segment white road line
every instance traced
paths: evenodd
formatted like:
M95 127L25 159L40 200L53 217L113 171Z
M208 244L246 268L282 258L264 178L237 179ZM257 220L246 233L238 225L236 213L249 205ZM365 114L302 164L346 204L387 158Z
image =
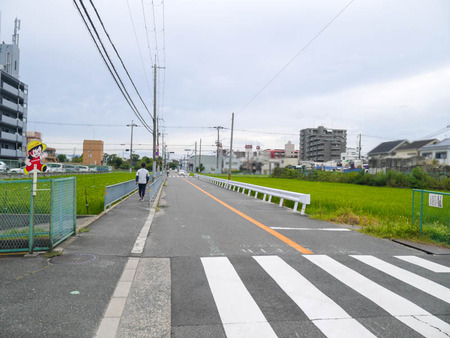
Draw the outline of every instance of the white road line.
M350 229L342 228L299 228L281 227L271 227L271 229L278 230L296 230L315 231L338 231L336 232L345 231L351 231Z
M116 336L119 325L131 287L139 262L139 258L129 258L122 274L116 286L115 292L111 298L108 306L97 331L95 338L107 338Z
M350 256L385 273L399 280L423 291L431 295L448 303L450 303L450 289L447 288L435 282L429 280L423 277L401 268L381 260L375 257L367 255L352 255Z
M406 299L385 288L329 257L324 255L305 255L304 257L324 270L348 286L372 301L396 318L419 333L426 337L449 337L450 325L413 303Z
M148 238L148 233L149 233L153 218L155 214L155 210L156 209L152 208L147 219L144 225L141 230L141 231L136 240L133 248L131 252L131 253L135 254L139 254L143 252L147 238Z
M354 319L332 300L318 289L315 286L278 256L254 256L254 258L261 266L287 294L302 310L315 325L328 337L376 337L355 319Z
M207 257L201 259L218 311L228 338L239 337L277 337L277 336L254 300L248 291L227 257Z
M421 267L437 273L450 273L450 267L449 267L426 260L417 256L393 256L395 257L402 260Z

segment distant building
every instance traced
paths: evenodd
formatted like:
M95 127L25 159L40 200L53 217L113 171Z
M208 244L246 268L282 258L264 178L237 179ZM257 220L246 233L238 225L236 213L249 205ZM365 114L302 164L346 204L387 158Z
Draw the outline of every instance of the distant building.
M27 115L28 86L4 71L0 70L0 158L4 159L19 160L26 158L26 137L27 123L26 125Z
M405 144L395 149L395 157L400 158L409 158L415 156L419 156L420 154L419 149L425 146L434 144L439 143L439 140L435 139L432 139L428 140L423 140L415 141L411 143Z
M450 165L450 138L448 138L438 143L424 146L419 149L420 155L426 158L431 160L435 160L441 165Z
M20 28L20 20L16 19L15 18L14 34L12 37L12 44L6 44L3 42L0 46L0 69L6 73L16 78L20 77L19 76L20 55L19 44L19 36L18 32Z
M14 166L18 165L20 161L24 160L26 156L27 105L28 101L28 86L19 80L19 38L18 31L20 28L20 20L16 19L15 22L14 34L12 38L12 44L0 43L0 159L9 160L10 163L15 162Z
M83 145L83 164L94 165L103 165L104 143L103 141L99 140L84 140Z
M358 153L356 148L346 148L346 152L342 153L341 154L341 161L350 161L359 159L359 153Z
M347 131L343 129L330 129L320 126L317 128L309 128L300 130L300 160L305 161L324 162L336 160L337 161L341 159L341 153L346 152L347 138Z
M368 153L369 160L386 158L386 157L395 155L395 153L396 149L402 146L407 145L410 143L405 139L401 140L399 140L393 141L383 142L376 147L370 151Z

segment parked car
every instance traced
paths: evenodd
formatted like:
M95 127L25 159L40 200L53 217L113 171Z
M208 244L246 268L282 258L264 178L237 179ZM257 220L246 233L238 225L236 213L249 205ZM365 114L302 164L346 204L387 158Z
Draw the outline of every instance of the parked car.
M48 172L52 173L63 172L65 171L63 165L64 164L58 163L47 163Z
M24 172L24 168L26 167L22 167L20 168L14 168L10 169L10 173L19 173L23 174Z
M80 172L89 172L89 168L88 166L78 165L80 166L76 166L75 169Z
M0 162L0 172L7 172L9 169L8 165L5 162L1 161Z
M77 170L76 171L76 166L72 164L63 164L63 168L64 172L76 172Z
M184 170L179 170L178 174L180 175L178 176L188 176L188 173Z

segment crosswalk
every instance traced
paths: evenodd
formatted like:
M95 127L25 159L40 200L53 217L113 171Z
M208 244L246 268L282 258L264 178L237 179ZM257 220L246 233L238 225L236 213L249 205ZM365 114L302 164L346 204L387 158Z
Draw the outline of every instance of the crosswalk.
M276 319L268 304L258 304L264 301L265 293L269 294L272 289L278 289L279 299L271 300L275 309L281 309L288 298L290 303L295 304L306 319L313 324L313 332L307 336L344 337L382 337L391 335L377 328L384 326L388 316L394 327L403 332L401 336L450 337L450 267L416 256L407 256L377 257L369 255L350 255L343 258L324 255L302 255L295 258L271 255L253 257L242 260L225 257L206 257L200 258L202 273L207 282L202 284L208 287L223 328L227 337L277 337L284 336L275 323ZM251 285L257 283L257 287Z

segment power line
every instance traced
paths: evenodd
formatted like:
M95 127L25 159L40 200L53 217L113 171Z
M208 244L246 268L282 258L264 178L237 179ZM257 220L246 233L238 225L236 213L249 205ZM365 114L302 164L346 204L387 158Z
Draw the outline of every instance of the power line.
M109 33L107 31L99 14L92 0L89 0L103 29L109 41L113 48L123 67L129 79L137 94L144 106L151 118L153 119L153 117L144 101L141 96L137 88L128 71L122 59L110 37Z
M134 22L132 15L131 9L129 4L129 0L127 0L127 4L130 17L132 24L133 29L137 45L142 66L143 68L144 74L149 92L151 92L151 90L149 82L147 75L147 72L144 63L140 46L136 31L135 25Z
M298 56L304 52L326 29L349 7L354 0L351 0L338 14L319 31L301 50L284 66L273 76L271 80L258 91L250 100L237 111L238 114L243 110L259 96L277 77L296 60Z
M82 1L80 0L80 3L83 8L84 12L96 34L97 38L102 46L105 55L103 54L101 49L91 30L91 28L85 18L80 8L75 0L73 2L77 9L92 39L96 47L115 82L122 94L132 110L141 122L146 128L149 132L153 132L152 131L143 119L134 103L126 89L110 58L92 21Z
M126 127L126 125L117 125L101 124L97 124L77 123L67 123L57 122L37 121L32 121L28 120L28 123L42 124L57 125L77 126L81 126L98 127Z
M154 64L153 57L152 59L152 54L150 45L150 41L148 33L147 22L145 13L144 4L143 0L141 0L142 10L144 20L144 24L146 35L147 41L147 45L149 52L150 56L151 64Z

